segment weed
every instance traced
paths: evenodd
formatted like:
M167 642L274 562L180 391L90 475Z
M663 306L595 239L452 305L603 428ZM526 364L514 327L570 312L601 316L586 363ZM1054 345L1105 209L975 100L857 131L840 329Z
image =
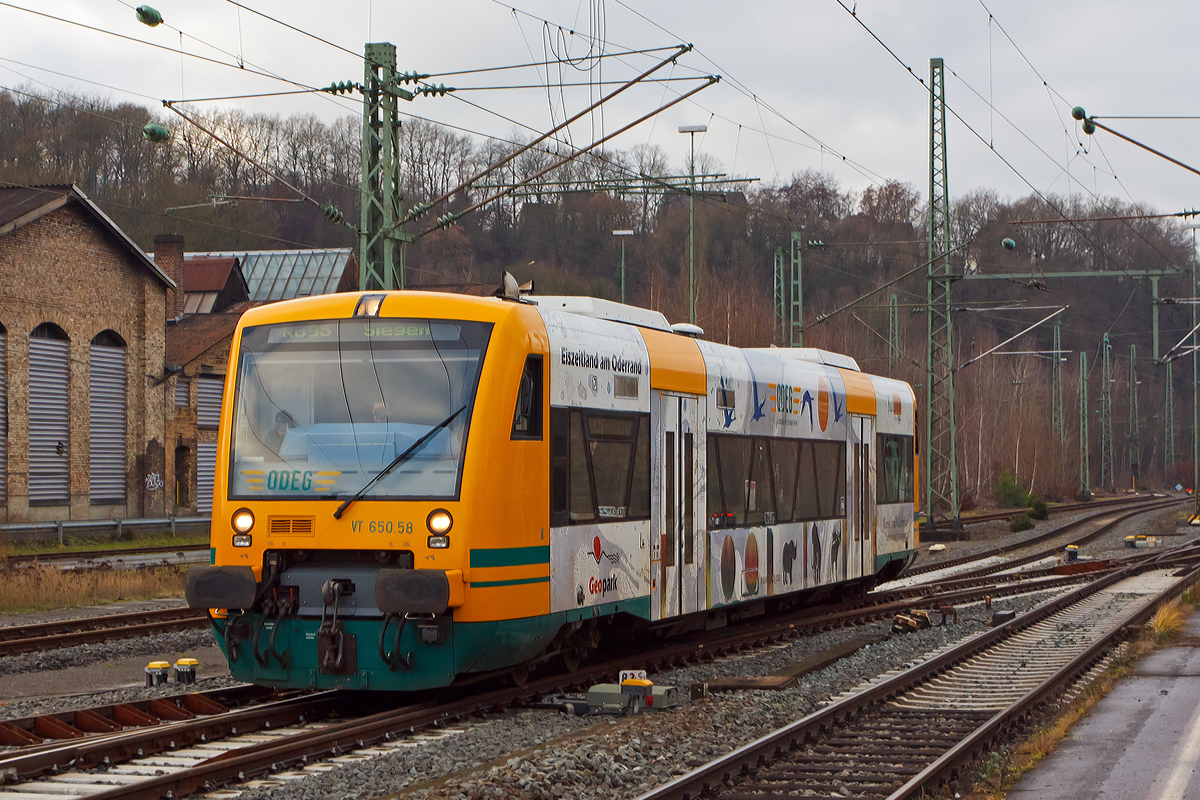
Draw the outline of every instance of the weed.
M1034 522L1030 520L1029 515L1023 514L1014 518L1010 523L1010 531L1015 533L1031 529L1034 527Z
M1194 606L1200 603L1200 580L1185 590L1181 596L1181 602L1186 605L1190 605Z
M994 792L1000 792L1012 784L1010 775L1013 767L1013 753L1011 747L1003 746L987 754L987 758L980 763L975 775L975 784L983 784Z

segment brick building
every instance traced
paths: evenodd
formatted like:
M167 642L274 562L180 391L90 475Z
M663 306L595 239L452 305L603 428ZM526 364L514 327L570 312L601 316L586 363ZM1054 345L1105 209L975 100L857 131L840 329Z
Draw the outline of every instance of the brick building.
M128 518L164 515L168 510L165 487L164 415L167 387L162 382L166 302L177 294L175 280L156 264L74 185L0 188L0 376L0 522Z

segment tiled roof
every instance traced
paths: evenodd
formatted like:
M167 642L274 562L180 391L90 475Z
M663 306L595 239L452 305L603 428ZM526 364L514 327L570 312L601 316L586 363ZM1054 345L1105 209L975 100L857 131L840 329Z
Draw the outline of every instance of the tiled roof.
M234 332L238 321L244 309L257 303L236 304L237 311L228 311L218 313L190 314L168 324L166 331L165 362L169 370L184 366L224 339L230 338Z
M201 256L187 256L184 261L183 278L183 288L185 292L220 292L225 288L231 271L237 267L239 260L235 257L218 258Z
M350 247L337 249L223 252L198 253L190 255L212 258L236 257L240 260L241 270L246 280L250 299L256 301L270 301L335 293L352 255Z
M97 206L77 187L72 184L9 186L0 187L0 237L74 201L116 239L118 243L127 249L136 261L140 263L167 287L175 287L174 281L155 265L152 259Z

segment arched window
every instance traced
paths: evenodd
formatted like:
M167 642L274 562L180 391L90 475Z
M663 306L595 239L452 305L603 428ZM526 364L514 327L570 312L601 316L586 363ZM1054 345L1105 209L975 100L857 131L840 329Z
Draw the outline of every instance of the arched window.
M66 505L69 501L69 491L68 338L61 328L51 323L42 323L31 332L29 343L29 502L31 506L46 505Z
M7 375L6 371L7 363L7 350L6 329L0 324L0 506L5 506L7 499Z
M105 330L93 338L90 346L89 401L89 491L91 504L124 504L126 500L126 348L124 340L112 330Z

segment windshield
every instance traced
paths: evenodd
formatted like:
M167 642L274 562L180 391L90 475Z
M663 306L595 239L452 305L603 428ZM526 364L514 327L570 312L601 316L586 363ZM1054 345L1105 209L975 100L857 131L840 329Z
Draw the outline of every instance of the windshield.
M375 484L365 498L413 499L456 498L473 401L492 324L449 320L358 318L249 327L243 331L239 355L231 461L230 499L350 497L406 449L459 408L467 409L434 435L398 467Z

